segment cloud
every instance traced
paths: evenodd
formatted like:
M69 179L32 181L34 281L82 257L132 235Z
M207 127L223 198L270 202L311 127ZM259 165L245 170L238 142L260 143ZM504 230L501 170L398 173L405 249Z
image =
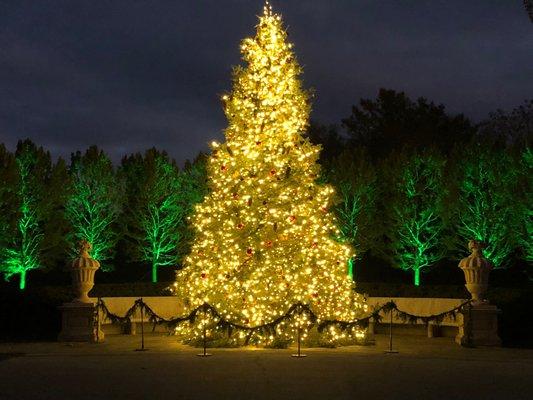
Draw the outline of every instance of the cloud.
M69 156L70 152L95 144L104 148L116 161L125 153L156 146L166 150L180 161L193 157L214 138L220 139L225 123L218 96L231 87L231 66L239 63L239 42L243 37L252 35L263 1L192 0L176 2L81 2L62 0L54 2L15 2L4 6L0 14L0 140L13 147L18 139L29 137L50 149L54 155ZM496 108L511 108L532 94L533 76L530 72L532 46L531 25L520 4L512 2L463 1L421 2L324 0L284 1L274 1L274 9L282 12L299 60L304 66L304 84L316 88L312 117L326 123L338 121L349 114L351 105L363 97L374 97L381 86L403 91L413 97L423 96L446 105L453 112L463 112L477 120Z

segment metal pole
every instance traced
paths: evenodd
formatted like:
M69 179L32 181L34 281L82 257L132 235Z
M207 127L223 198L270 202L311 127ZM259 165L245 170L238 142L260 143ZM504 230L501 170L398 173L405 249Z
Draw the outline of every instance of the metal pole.
M297 339L297 354L293 354L290 356L298 358L306 357L306 355L305 354L301 354L301 327L300 320L298 320ZM298 307L298 315L300 318L301 314L301 304L299 304Z
M208 310L204 309L204 320L202 321L203 325L203 353L199 354L197 354L197 356L204 357L212 356L212 354L208 353L207 354L206 347L207 343L206 342L206 338L207 322L206 324L207 318L207 311Z
M140 349L136 349L136 351L145 351L148 349L145 349L144 336L144 309L143 304L144 306L143 298L141 298L141 303L140 307L141 307L140 311L141 319L141 347Z
M204 323L203 334L203 356L206 356L206 326Z
M299 326L298 330L297 343L297 352L299 358L301 355L301 329Z
M393 320L392 309L390 312L390 316L389 333L389 351L392 351L392 326Z
M141 306L141 311L140 309L141 315L141 349L143 350L145 349L144 342L144 313L142 305ZM142 299L141 300L142 302Z
M385 353L390 354L398 353L398 351L393 350L392 347L393 336L392 333L393 315L393 310L391 307L390 314L389 335L389 350L385 351Z
M99 337L100 323L99 316L100 298L99 296L97 301L96 308L96 343L99 343L100 338Z

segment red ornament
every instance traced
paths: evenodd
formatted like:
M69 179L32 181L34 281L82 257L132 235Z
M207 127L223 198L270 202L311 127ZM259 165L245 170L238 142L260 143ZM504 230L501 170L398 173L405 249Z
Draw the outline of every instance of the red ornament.
M273 176L276 174L276 170L274 169L273 168L270 172L270 175Z
M241 229L245 226L244 225L243 223L239 223L237 226L237 229Z
M319 297L318 296L318 292L317 294L316 292L311 295L315 298Z
M222 165L221 168L222 171L228 170L227 169L226 165Z
M313 242L312 245L313 248L315 248L319 245L318 244L317 242Z
M328 211L327 207L321 207L321 211L326 212Z
M201 275L201 278L204 279L207 277L207 273L203 272Z
M296 221L296 216L292 215L289 217L289 221L292 222Z
M252 255L253 254L253 250L252 248L248 248L246 252L248 255Z
M267 247L271 247L272 245L272 241L269 240L265 242L265 246Z
M238 193L233 193L232 197L234 198L232 199L238 199L239 197Z
M258 146L259 146L263 143L261 141L257 141L256 144Z

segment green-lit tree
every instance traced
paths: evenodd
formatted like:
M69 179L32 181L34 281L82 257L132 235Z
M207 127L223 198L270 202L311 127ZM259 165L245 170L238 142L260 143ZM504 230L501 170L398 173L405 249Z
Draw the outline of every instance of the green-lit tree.
M149 149L144 156L136 155L124 159L122 168L130 183L137 189L134 193L130 192L131 218L129 233L136 245L136 260L143 262L148 262L151 266L151 276L154 283L158 281L158 268L165 266L175 266L179 260L178 247L183 238L182 222L186 213L185 195L182 191L180 174L174 161L170 161L166 153L161 153L154 149Z
M100 262L104 271L111 270L111 265L108 261L113 257L115 245L119 237L117 226L117 221L121 213L124 189L124 185L115 172L111 160L100 150L96 146L92 146L82 155L79 151L71 156L70 175L71 180L66 207L66 216L72 229L68 237L72 255L76 255L77 243L82 239L90 242L93 247L90 255Z
M396 266L404 270L413 272L413 279L416 286L420 286L420 274L423 269L434 264L444 257L444 247L442 243L442 238L444 227L442 216L443 203L445 192L443 177L445 161L436 151L412 152L406 151L392 155L385 169L385 188L386 194L382 208L385 218L385 238L390 245L392 252L392 258Z
M12 275L18 274L18 267L12 265L11 258L13 236L18 233L18 227L17 220L19 199L17 195L19 180L18 166L14 154L10 153L3 144L0 147L0 270L8 280ZM21 287L25 287L25 283L21 279L20 283Z
M18 181L17 165L14 155L6 149L4 145L0 143L0 259L9 242L11 233L14 229L16 224L16 218L12 217L17 213L17 205L16 188Z
M520 212L518 236L518 242L521 246L524 259L530 263L533 263L533 152L530 147L526 147L523 151L520 164L521 168L520 178L518 187L520 188L520 203L519 208Z
M468 146L462 146L457 149L453 158L455 162L452 182L456 183L451 194L452 202L450 208L453 212L450 219L450 223L455 225L454 232L456 237L455 248L465 254L467 242L472 239L484 242L487 246L484 250L484 254L493 264L497 268L504 267L508 257L514 250L516 246L517 219L519 215L516 187L518 169L515 161L506 151L487 145L473 144Z
M0 269L4 274L4 278L9 279L15 275L19 275L19 286L21 290L26 287L27 275L29 271L41 268L46 265L44 261L57 246L60 236L54 233L52 228L54 218L60 218L61 199L59 188L62 178L62 169L64 165L61 159L56 165L52 165L50 154L41 148L37 148L31 141L27 140L18 144L15 157L9 154L4 148L0 149L0 157L2 164L0 199L2 214L2 228L0 232ZM46 237L45 233L51 234Z
M354 248L355 254L348 262L348 273L353 278L355 260L361 259L365 252L373 245L378 233L378 225L375 220L376 192L377 188L376 175L373 165L369 161L366 151L361 148L344 151L330 163L327 174L327 180L336 187L340 200L334 207L337 219L337 225L341 234L339 240L348 243Z

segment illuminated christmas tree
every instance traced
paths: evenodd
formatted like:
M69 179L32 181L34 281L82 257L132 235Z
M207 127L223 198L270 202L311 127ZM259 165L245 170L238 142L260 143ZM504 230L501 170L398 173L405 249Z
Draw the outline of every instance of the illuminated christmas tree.
M364 307L361 297L354 292L353 282L347 274L346 264L353 254L351 248L335 240L341 232L336 228L334 215L330 210L334 202L334 190L328 185L318 184L319 166L316 162L320 149L301 136L306 127L310 110L309 95L302 87L299 77L301 70L294 57L280 18L267 3L260 17L256 37L243 40L241 50L246 66L234 68L233 91L221 97L229 124L225 132L226 142L222 144L212 143L212 154L208 163L208 181L210 192L196 208L191 221L196 234L190 253L184 260L184 268L177 273L175 292L189 302L189 307L193 309L206 302L215 307L226 320L252 327L273 321L298 302L309 304L320 319L354 319Z

